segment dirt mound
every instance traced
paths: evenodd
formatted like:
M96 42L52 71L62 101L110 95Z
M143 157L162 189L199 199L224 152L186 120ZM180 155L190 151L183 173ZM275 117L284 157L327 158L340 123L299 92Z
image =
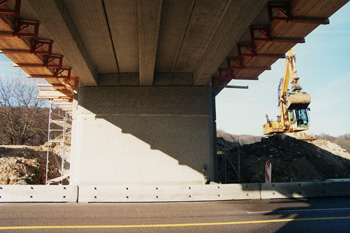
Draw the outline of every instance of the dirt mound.
M260 142L252 144L240 146L239 151L236 147L226 152L232 161L236 161L239 153L240 157L240 172L241 170L240 180L242 183L259 182L265 182L265 165L266 161L270 160L272 164L272 182L310 181L320 181L328 179L343 178L350 178L350 155L346 150L335 144L328 141L319 139L311 142L307 142L286 136L276 136L264 139ZM233 169L229 169L227 176L235 177Z
M45 184L46 154L48 153L44 147L24 146L0 146L0 185L15 184L20 184L24 185L29 184ZM56 160L58 163L49 163L49 171L48 178L51 179L60 176L59 169L60 157L51 154L50 160Z

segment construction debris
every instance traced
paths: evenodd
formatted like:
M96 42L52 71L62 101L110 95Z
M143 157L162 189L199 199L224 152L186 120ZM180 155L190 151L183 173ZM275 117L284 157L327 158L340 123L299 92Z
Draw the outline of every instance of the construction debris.
M269 160L272 164L272 182L288 182L311 181L321 181L329 179L350 178L350 155L348 151L333 143L325 140L319 139L309 142L304 141L283 135L280 135L267 138L262 138L261 142L239 146L239 151L236 147L226 152L228 157L235 162L240 156L240 182L244 183L257 182L265 182L265 163ZM228 167L226 177L236 177L236 172Z

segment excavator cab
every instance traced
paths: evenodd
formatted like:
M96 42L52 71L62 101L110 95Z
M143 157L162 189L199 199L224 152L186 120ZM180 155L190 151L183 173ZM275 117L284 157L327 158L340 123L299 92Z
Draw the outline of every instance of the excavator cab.
M294 132L295 131L300 131L307 130L309 126L308 107L311 102L311 96L307 93L299 91L296 92L288 93L287 98L287 109L289 113L292 128L290 128L290 131Z
M298 109L300 110L295 110L296 116L297 126L300 127L308 127L309 123L307 111L307 109Z
M308 113L309 109L308 108L306 109L299 109L289 110L290 118L291 121L294 126L293 128L297 130L304 129L309 127L309 118Z

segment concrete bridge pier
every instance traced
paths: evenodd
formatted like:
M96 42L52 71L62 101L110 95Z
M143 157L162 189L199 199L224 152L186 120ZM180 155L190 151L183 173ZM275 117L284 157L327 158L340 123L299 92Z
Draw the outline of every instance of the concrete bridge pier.
M213 146L215 121L211 87L205 86L160 86L114 87L103 87L80 87L78 91L79 94L74 112L73 129L73 142L71 166L71 184L83 185L183 185L204 184L209 180L214 180L215 167Z

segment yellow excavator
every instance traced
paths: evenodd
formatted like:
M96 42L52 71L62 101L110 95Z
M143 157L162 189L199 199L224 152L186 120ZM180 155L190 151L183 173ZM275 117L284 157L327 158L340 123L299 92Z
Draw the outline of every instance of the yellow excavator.
M281 78L278 90L278 106L280 109L280 115L277 120L278 121L273 121L268 118L268 115L266 115L267 121L263 126L263 135L274 135L284 133L293 133L308 130L309 128L309 118L308 113L309 109L308 107L311 102L311 96L303 91L299 83L299 77L296 76L297 71L295 63L296 63L296 59L294 51L292 49L288 51L286 59L286 63L284 76ZM289 80L291 83L291 89L289 92Z

